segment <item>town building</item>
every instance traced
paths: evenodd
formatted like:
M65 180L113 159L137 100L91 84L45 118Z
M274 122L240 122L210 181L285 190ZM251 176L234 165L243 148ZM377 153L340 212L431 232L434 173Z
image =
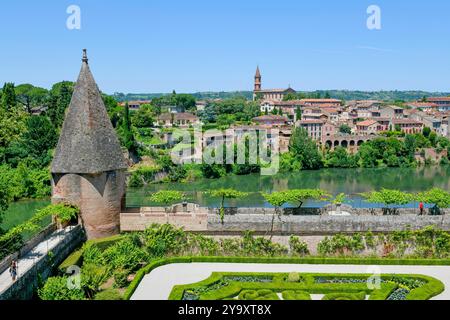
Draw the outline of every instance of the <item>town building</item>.
M325 126L326 122L325 120L299 120L301 121L297 121L296 126L302 128L307 132L309 137L315 140L320 141L322 140L322 135L323 127Z
M432 98L427 98L427 102L433 103L437 105L438 106L438 110L442 112L449 111L450 111L450 97L430 97Z
M341 106L342 102L341 100L335 99L302 99L301 102L303 106L319 107L324 108L328 107L329 108L336 108Z
M379 113L380 111L380 116L384 118L395 119L400 119L404 118L404 109L400 107L392 105L390 106L385 106L380 108Z
M362 135L376 135L380 132L385 130L385 129L381 124L374 120L364 120L366 121L359 122L356 124L356 128L357 134Z
M164 113L159 116L157 120L157 124L158 126L167 127L174 127L187 128L194 125L200 124L200 119L196 116L194 114L188 113Z
M143 100L139 101L133 101L123 102L118 105L123 106L125 106L126 103L128 103L128 106L130 110L136 110L140 109L141 106L145 104L151 104L151 100Z
M260 125L264 125L272 127L281 126L288 124L289 120L288 118L283 116L277 115L264 115L262 116L256 117L252 119L252 121Z
M420 133L423 131L423 127L424 127L423 123L415 120L409 119L393 119L392 122L392 129L399 129L406 134L411 134Z

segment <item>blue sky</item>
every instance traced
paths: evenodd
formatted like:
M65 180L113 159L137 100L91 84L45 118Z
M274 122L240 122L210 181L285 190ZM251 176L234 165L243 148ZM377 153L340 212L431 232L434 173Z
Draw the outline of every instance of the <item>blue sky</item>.
M100 88L107 93L119 92L169 92L174 89L178 92L251 90L255 68L259 63L265 88L292 87L298 90L332 89L389 90L421 89L431 91L450 91L450 0L409 1L403 0L316 0L312 1L290 0L267 1L239 0L216 1L210 0L146 0L111 1L103 0L34 0L2 1L0 16L0 33L2 44L0 52L0 82L30 83L45 87L62 80L75 80L79 72L82 47L87 47L92 69ZM367 30L367 6L375 4L381 8L382 30ZM66 29L67 7L73 3L81 8L81 30Z

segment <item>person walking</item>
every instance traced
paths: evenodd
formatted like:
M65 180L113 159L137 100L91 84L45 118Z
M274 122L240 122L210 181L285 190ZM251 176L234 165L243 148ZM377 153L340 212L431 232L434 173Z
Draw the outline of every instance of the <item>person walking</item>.
M421 202L419 203L420 215L423 215L424 211L424 206L423 202Z
M16 260L12 260L10 267L10 271L9 269L13 282L15 282L17 279L17 275L18 267L17 262Z

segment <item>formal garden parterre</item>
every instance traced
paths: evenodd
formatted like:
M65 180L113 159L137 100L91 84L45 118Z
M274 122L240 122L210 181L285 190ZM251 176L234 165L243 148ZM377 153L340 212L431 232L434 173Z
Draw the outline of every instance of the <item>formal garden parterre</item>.
M376 284L369 274L316 274L291 272L293 273L213 273L208 279L195 284L175 286L169 297L170 300L226 300L230 299L237 300L312 300L311 295L321 295L323 300L428 300L445 290L442 282L434 278L421 275L394 275L382 274Z

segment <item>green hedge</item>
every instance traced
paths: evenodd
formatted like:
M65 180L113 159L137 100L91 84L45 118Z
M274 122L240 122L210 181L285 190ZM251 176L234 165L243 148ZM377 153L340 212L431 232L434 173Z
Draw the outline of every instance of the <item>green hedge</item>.
M366 292L361 292L357 293L330 293L325 295L322 299L323 300L365 300L366 294Z
M60 273L61 273L65 274L68 268L75 265L81 267L82 263L83 250L82 247L71 254L60 264L58 268Z
M418 288L412 290L407 296L407 300L428 300L433 297L443 292L445 288L444 284L440 281L432 277L422 275L418 275L417 278L426 282L426 284Z
M282 294L283 299L286 300L311 300L311 296L310 293L303 291L283 291Z
M288 282L281 280L287 277L288 273L237 273L215 272L209 278L193 284L179 285L174 287L169 297L169 300L182 300L185 291L194 291L199 288L203 288L214 284L226 277L251 275L257 277L273 277L273 282L238 282L232 281L226 286L219 289L200 294L200 300L220 300L233 298L239 295L242 300L241 293L245 291L249 291L256 292L260 290L269 290L275 292L281 292L293 301L296 296L300 300L304 300L308 298L301 292L306 292L309 294L324 294L330 297L324 300L337 300L340 294L357 295L349 300L364 300L366 295L370 295L370 300L386 300L393 291L397 289L399 285L395 283L385 282L381 283L380 289L369 289L366 283L315 283L314 278L336 278L367 279L371 274L340 274L306 273L302 275L306 281L295 283ZM427 300L441 293L444 289L444 285L437 279L423 275L383 274L380 279L388 281L394 276L400 278L412 278L424 281L425 285L411 291L408 296L408 300ZM354 298L362 294L364 295L364 299Z
M124 300L129 300L145 275L149 273L153 270L157 268L168 264L179 263L191 263L191 257L177 257L173 258L169 258L157 260L152 262L146 266L142 268L136 273L135 277L126 290L124 294Z
M192 257L183 257L162 259L154 261L138 271L133 281L131 282L124 295L124 299L129 300L144 276L156 268L165 265L175 263L213 262L230 263L251 263L294 264L332 264L381 265L450 265L450 259L393 259L371 258L325 258L319 257L291 258L287 257L283 258L251 257L219 257L196 256ZM412 290L410 294L408 295L409 299L417 299L428 298L439 294L444 290L444 286L438 279L417 275L423 279L427 278L427 284L417 289ZM391 284L386 284L379 290L374 290L371 296L371 300L385 300L398 286ZM219 292L222 300L228 298L235 296L236 290L242 290L238 287L234 286L227 286L230 287ZM181 299L185 288L181 286L176 286L168 298L174 300ZM293 287L275 288L281 291L292 290L299 290L294 282ZM257 284L247 289L259 290L263 288ZM204 298L214 298L209 294L204 294ZM281 276L277 273L273 278ZM306 284L312 284L307 279ZM339 277L346 276L339 273ZM328 292L336 292L335 289ZM207 279L203 281L209 281L212 279ZM368 288L367 288L358 291L364 291ZM406 275L406 277L411 277L411 275ZM326 293L324 291L316 293ZM326 289L323 286L321 290Z

